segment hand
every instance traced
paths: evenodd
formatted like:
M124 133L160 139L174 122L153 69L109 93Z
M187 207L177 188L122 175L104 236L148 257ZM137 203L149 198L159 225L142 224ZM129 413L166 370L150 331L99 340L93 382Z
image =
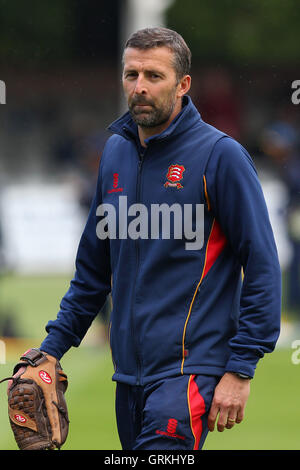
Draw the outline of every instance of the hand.
M218 432L223 432L225 428L230 429L234 426L235 423L239 423L243 421L245 407L250 393L250 379L243 379L232 373L226 372L216 387L211 407L208 418L208 428L211 433L214 429L218 414L219 414L217 425Z

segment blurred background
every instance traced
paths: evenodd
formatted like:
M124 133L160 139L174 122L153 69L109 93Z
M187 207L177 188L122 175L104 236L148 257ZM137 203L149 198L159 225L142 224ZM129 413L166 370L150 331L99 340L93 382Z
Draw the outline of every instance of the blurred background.
M177 30L185 38L193 54L191 95L204 120L234 137L248 149L254 161L262 183L278 248L283 280L282 330L276 351L259 363L244 424L220 435L214 433L207 442L206 449L300 449L300 438L297 425L300 415L297 395L300 367L300 167L299 125L300 95L296 88L299 79L300 7L297 0L158 0L54 0L46 2L13 0L0 0L0 81L1 87L0 108L0 378L11 374L12 366L26 348L39 345L45 334L45 324L56 317L60 302L73 275L76 250L95 186L99 161L108 135L107 126L126 110L122 96L120 58L125 41L131 32L146 26L164 25ZM65 449L120 449L114 415L114 385L111 381L112 369L107 341L107 324L111 303L110 298L78 350L72 349L63 360L63 365L70 378L68 397L71 419L70 435ZM0 449L16 449L8 422L5 389L2 383L0 406ZM88 406L82 402L88 396Z

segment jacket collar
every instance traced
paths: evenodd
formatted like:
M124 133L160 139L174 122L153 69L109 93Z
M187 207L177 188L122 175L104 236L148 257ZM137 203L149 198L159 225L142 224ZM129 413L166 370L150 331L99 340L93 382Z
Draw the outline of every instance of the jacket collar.
M180 133L181 133L190 128L202 118L189 96L185 95L183 98L183 104L182 109L180 112L165 130L161 133L144 140L147 145L151 142L165 140ZM128 111L123 115L112 123L108 128L111 132L120 135L127 139L131 139L138 140L138 129L136 124Z

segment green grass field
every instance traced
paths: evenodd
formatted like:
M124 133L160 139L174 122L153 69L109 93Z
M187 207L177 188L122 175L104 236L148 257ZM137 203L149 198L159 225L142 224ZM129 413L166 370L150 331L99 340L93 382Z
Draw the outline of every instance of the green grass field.
M273 353L267 356L259 363L255 378L251 384L251 392L243 423L221 433L215 431L209 434L204 449L233 450L300 450L299 420L300 416L299 396L300 380L300 365L292 364L291 357L293 350L289 346L279 348ZM79 348L73 348L62 358L62 365L69 378L69 387L66 394L70 418L70 427L69 436L63 450L119 450L120 446L116 426L114 410L115 385L111 380L113 370L108 345L94 342L99 330L92 326L92 332ZM0 279L0 301L1 313L9 311L15 318L22 341L12 342L2 338L7 343L6 364L0 364L0 378L10 375L14 363L25 348L38 345L44 335L44 327L49 319L55 318L60 300L68 286L70 280L63 277L50 277L28 278L10 276ZM0 450L12 450L17 448L9 425L7 414L6 382L0 385Z

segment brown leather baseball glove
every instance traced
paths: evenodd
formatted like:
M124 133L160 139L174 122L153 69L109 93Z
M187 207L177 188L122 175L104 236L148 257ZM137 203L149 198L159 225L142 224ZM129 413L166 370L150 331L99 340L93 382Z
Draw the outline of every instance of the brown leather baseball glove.
M21 356L20 361L15 367L13 372L14 376L6 378L1 381L12 380L12 383L8 390L8 411L10 423L17 443L20 450L50 450L59 449L67 438L69 423L67 407L64 395L68 385L67 375L63 372L58 360L52 356L34 348L27 351Z

